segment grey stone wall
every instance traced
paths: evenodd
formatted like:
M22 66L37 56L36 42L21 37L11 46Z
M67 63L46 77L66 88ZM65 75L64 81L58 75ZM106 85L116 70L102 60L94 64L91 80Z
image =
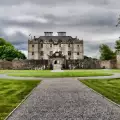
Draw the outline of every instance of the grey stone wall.
M35 59L33 60L43 59L41 58L48 60L48 58L49 60L48 55L50 55L50 51L52 51L54 53L57 51L61 51L63 54L64 55L66 56L66 59L83 59L83 55L84 53L83 48L83 44L70 44L70 47L68 47L68 44L61 44L61 46L52 44L52 47L50 47L50 43L44 44L43 45L42 49L41 47L40 49L40 44L36 44L32 43L34 44L28 44L28 59ZM44 51L44 55L42 56L40 55L40 51ZM69 57L68 52L69 51L71 51L71 55ZM34 55L32 55L32 52L34 52ZM31 46L34 45L34 47ZM79 54L79 55L77 54L78 52Z
M12 62L3 60L0 60L0 69L12 69Z
M70 36L40 36L39 38L35 38L31 40L28 40L28 59L30 60L34 59L35 60L43 59L48 60L48 55L50 55L50 51L52 51L54 53L59 51L63 52L61 53L66 56L66 59L84 59L83 41L84 40L80 40L77 38L73 38ZM44 51L44 54L42 55L39 53L42 51ZM68 51L71 51L71 55L68 55Z
M50 65L48 60L47 60L13 60L12 62L8 61L1 61L0 64L0 69L22 69L20 70L25 69L52 69L53 66L51 64ZM96 60L91 60L93 59L89 60L85 59L83 60L66 60L65 64L62 65L63 69L97 69L101 68L100 63L100 61Z
M104 61L100 61L101 68L110 69L117 68L117 61L115 60L106 60Z
M102 61L97 60L90 58L92 59L88 58L90 59L78 60L66 60L62 66L63 69L99 69L104 68L108 69L117 68L117 64L116 60ZM14 69L18 70L17 69L21 70L24 69L22 70L37 69L52 69L53 67L50 61L46 60L14 60L11 62L12 61L7 61L1 60L0 63L0 69Z
M82 60L75 60L73 61L69 60L66 62L68 70L69 69L100 69L101 68L100 63L100 61L91 59L86 59Z
M14 69L49 69L48 62L48 60L16 60L12 61L13 70Z
M117 57L116 55L117 63L117 68L120 69L120 51L117 51Z

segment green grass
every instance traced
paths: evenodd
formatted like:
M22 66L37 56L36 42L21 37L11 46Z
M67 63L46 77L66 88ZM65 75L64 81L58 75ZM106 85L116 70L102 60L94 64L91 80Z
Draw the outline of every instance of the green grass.
M38 85L39 82L40 84L40 81L36 80L32 81L34 80L12 80L0 79L0 120L4 120L5 117L17 106L34 87Z
M111 72L116 73L120 73L120 69L111 69Z
M66 70L63 72L52 72L49 70L1 70L0 73L5 73L9 75L9 76L13 76L28 77L54 77L52 78L59 77L79 77L94 76L107 76L112 75L112 73L104 70Z
M96 80L80 80L80 81L89 87L93 89L109 99L110 99L115 102L119 104L120 104L120 79L110 79L100 80L94 79Z

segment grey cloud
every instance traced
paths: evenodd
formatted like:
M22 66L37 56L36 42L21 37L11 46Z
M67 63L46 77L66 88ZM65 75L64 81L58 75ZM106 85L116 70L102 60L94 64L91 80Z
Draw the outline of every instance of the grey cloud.
M7 1L9 0L3 0L5 1L0 1L0 5L12 5L23 4L25 2L30 2L36 4L44 5L48 5L53 4L53 5L63 3L70 2L74 0L64 0L66 1L62 0L57 1L55 0L48 0L50 1L46 0L13 0Z
M4 32L3 33L1 29L0 36L1 37L5 39L5 40L11 42L17 49L22 50L27 50L27 47L28 37L21 33L22 32L17 32L17 33L11 36L7 36Z
M22 44L27 44L28 40L28 37L23 34L19 32L17 32L17 33L11 36L6 36L5 38L10 41L13 45L18 45L22 47Z
M114 52L115 48L114 50L115 46L115 41L117 40L113 40L109 42L99 41L93 41L95 42L91 41L84 41L84 47L85 55L89 56L90 58L91 56L99 58L100 53L99 52L99 46L102 44L107 44Z
M43 30L56 31L63 30L67 32L71 36L75 35L79 37L84 39L85 37L85 54L90 55L97 55L99 50L99 44L101 44L100 40L98 41L92 41L92 38L96 39L97 38L101 39L101 41L113 47L114 49L114 42L112 39L108 42L104 41L104 36L107 36L108 38L112 38L112 36L117 36L117 34L119 38L119 26L117 29L115 26L117 22L117 17L119 13L119 9L120 1L118 0L58 0L8 0L1 0L0 2L0 6L3 10L4 12L4 8L5 6L5 10L4 14L0 13L0 37L3 37L15 45L15 47L21 50L27 50L27 41L28 37L22 33L20 32L16 32L16 34L11 35L7 35L4 30L4 29L8 28L12 28L16 27L20 29L20 28L24 28L31 32L31 35L33 31L33 33L39 35L45 31ZM48 21L47 23L43 23L36 20L23 21L21 22L20 20L16 19L10 19L13 17L26 16L30 16L28 15L35 17L36 19L39 18L44 18ZM11 8L11 5L15 5L16 7L15 9ZM27 4L29 4L29 9L26 8ZM12 10L9 12L10 9L14 9ZM14 12L15 10L15 14L13 14ZM20 6L21 8L18 7ZM6 16L3 15L5 14Z
M107 13L101 13L99 10L98 12L88 13L87 15L81 16L74 16L58 17L57 16L50 14L46 14L42 16L49 21L47 22L49 23L41 23L37 21L21 21L23 22L16 20L10 20L9 18L7 19L1 19L1 26L5 27L6 26L14 26L28 28L36 29L51 28L60 28L64 27L68 28L68 25L71 28L75 28L81 30L85 30L87 32L92 32L101 34L111 33L117 30L115 26L117 21L116 19L117 19L114 13L109 12ZM41 17L40 15L38 18ZM57 24L58 23L60 24Z
M19 50L22 50L27 51L28 47L27 43L22 43L24 44L19 44L18 46L18 44L14 46Z
M54 5L62 3L64 4L67 3L72 3L70 2L75 3L75 2L82 3L86 3L96 5L107 5L111 3L113 3L114 0L99 0L101 1L93 0L79 0L81 1L75 0L48 0L50 1L46 0L13 0L7 1L9 0L3 0L5 1L0 1L0 4L3 5L13 5L14 3L14 5L18 4L22 4L24 2L29 2L42 5L48 5L53 4Z

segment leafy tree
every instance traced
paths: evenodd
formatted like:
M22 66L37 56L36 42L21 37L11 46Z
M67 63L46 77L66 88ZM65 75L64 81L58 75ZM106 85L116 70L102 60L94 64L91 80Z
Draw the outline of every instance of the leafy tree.
M101 50L99 50L101 55L100 54L100 59L103 60L109 60L117 58L116 57L115 51L114 53L109 46L105 44L101 44L103 45L100 45L99 49Z
M2 38L0 38L0 59L3 59L11 61L12 60L16 58L21 59L26 59L25 55L21 52L16 49L15 48L12 44L6 41Z
M6 41L2 38L0 38L0 46L6 45L7 46L13 46L11 43Z
M26 57L22 52L17 50L17 53L18 59L26 59Z
M84 56L84 59L89 59L89 57L88 56Z
M120 40L118 40L115 42L115 46L116 52L119 51L120 51Z

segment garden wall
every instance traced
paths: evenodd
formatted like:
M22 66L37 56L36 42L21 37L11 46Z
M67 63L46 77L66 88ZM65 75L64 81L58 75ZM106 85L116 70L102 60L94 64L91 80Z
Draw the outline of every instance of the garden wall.
M100 66L101 64L101 68L110 69L117 68L116 60L104 60L106 61L101 61Z
M1 61L0 62L0 69L19 69L23 70L21 69L27 69L25 70L30 69L49 69L52 67L49 65L49 61L47 60L13 60L12 62L8 61L3 61L5 60ZM83 60L66 60L66 63L63 68L66 69L99 69L101 68L100 61L91 59L87 60L89 59L85 59Z
M12 62L3 60L0 60L0 69L12 69Z

